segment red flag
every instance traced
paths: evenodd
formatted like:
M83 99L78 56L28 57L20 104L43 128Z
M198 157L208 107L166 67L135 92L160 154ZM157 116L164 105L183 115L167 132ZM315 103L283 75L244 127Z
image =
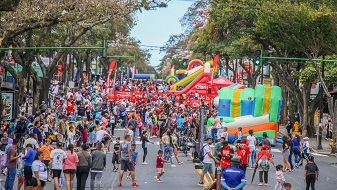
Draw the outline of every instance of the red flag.
M214 58L213 63L213 68L211 76L211 84L210 84L212 87L213 83L214 73L218 64L219 56L221 55L217 54Z

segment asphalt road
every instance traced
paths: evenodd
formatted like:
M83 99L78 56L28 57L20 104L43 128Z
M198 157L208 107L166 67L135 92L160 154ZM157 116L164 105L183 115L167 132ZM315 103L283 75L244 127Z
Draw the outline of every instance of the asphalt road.
M137 146L137 150L139 153L139 163L136 167L136 176L137 182L140 186L136 189L145 190L170 190L174 189L179 190L192 190L203 189L197 185L199 181L199 172L202 172L195 169L190 156L185 157L181 152L179 155L180 159L185 163L179 166L174 158L174 163L178 166L174 168L169 165L164 165L166 173L161 177L162 183L158 183L154 176L156 175L155 161L157 153L159 149L159 139L153 137L154 144L148 144L148 155L146 160L149 165L141 165L143 152L139 141L136 142ZM316 189L329 190L337 190L337 157L330 157L319 154L314 154L316 162L320 170L319 180L316 185ZM107 168L103 174L103 190L113 190L118 189L120 190L135 189L131 187L131 180L126 180L126 174L124 174L123 183L123 187L117 187L118 179L118 172L112 172L113 167L111 163L112 153L107 153ZM270 187L264 186L258 186L258 174L256 175L252 186L250 183L253 170L247 170L247 186L243 189L256 190L266 189L265 190L273 189L276 183L275 176L275 168L271 168L269 171L269 179ZM303 175L304 165L294 172L290 173L285 173L285 177L286 181L292 184L292 190L301 190L305 189L305 183L303 180ZM278 146L271 149L274 156L274 160L276 164L282 164L281 146ZM47 183L46 190L53 189L53 183ZM123 131L118 129L115 134L121 136ZM17 189L17 178L13 189ZM90 179L90 175L86 185L89 187ZM5 176L0 175L0 179L5 180ZM209 176L207 176L206 183L210 181Z

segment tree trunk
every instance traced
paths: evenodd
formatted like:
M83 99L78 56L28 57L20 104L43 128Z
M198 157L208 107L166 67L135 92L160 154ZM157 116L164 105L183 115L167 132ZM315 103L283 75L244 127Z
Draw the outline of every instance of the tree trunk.
M43 101L48 102L48 95L51 82L52 78L52 76L46 76L42 78L40 86L39 84L37 88L38 89L39 99L39 106L42 102Z

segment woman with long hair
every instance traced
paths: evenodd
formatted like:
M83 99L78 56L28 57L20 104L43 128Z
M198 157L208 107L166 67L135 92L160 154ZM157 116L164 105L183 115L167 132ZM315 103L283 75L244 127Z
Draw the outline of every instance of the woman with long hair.
M149 142L153 144L153 142L149 140L149 136L147 131L145 129L142 133L140 138L141 138L143 153L143 160L142 165L147 165L147 163L145 162L147 154L147 142Z
M248 146L250 149L251 154L250 155L250 168L253 168L255 162L256 152L256 146L258 143L257 144L257 139L254 134L254 131L253 130L249 130L249 135L247 137L247 142Z
M65 176L66 182L66 186L67 190L72 190L74 185L74 179L76 172L77 166L79 161L78 156L75 152L74 154L74 146L73 144L69 144L67 148L66 155L67 156L64 162L63 172Z
M290 150L287 143L288 140L286 135L285 134L282 138L283 142L283 147L282 151L284 166L284 171L291 171L291 167L289 161Z
M87 179L90 171L90 168L92 164L92 158L90 154L87 150L89 149L89 145L85 144L82 144L80 151L77 154L79 161L77 165L76 175L77 179L77 190L85 190L86 184Z
M43 163L44 157L43 153L42 151L38 151L35 156L34 161L32 164L32 169L33 173L32 184L34 190L43 190L46 183L48 177L48 173L46 165Z

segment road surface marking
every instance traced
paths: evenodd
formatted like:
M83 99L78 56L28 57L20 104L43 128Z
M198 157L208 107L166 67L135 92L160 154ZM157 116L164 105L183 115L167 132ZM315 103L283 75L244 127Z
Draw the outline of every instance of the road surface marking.
M312 153L312 155L316 156L329 157L327 155L316 153Z
M278 153L282 152L278 149L271 149L271 152Z

